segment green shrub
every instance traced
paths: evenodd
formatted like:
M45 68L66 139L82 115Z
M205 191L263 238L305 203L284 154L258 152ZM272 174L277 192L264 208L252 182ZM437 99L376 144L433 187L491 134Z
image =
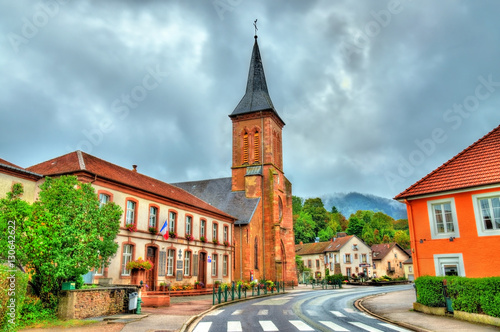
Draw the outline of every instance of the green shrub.
M445 298L443 292L443 281L444 277L423 276L415 279L415 284L417 292L417 303L419 303L431 307L445 307Z
M10 268L6 265L0 264L0 325L3 326L6 331L13 330L18 326L21 316L21 310L25 299L28 279L28 274L14 268ZM15 280L15 284L11 284L11 280ZM16 272L11 272L13 270Z
M481 288L482 279L469 278L461 277L452 277L454 278L445 277L448 281L448 293L449 297L453 299L453 309L455 310L467 312L472 313L481 313L480 304Z
M482 279L481 287L480 304L482 311L486 314L495 317L500 317L500 277L491 277Z

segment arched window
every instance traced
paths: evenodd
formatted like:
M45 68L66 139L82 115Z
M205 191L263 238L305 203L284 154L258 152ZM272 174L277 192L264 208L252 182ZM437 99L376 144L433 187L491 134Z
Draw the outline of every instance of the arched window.
M260 142L259 133L257 130L254 134L254 163L258 163L260 160L260 153L259 155L260 147Z
M249 162L249 147L248 134L245 130L243 137L243 164L248 164Z
M257 237L255 237L254 248L254 268L257 269L258 269L258 241Z

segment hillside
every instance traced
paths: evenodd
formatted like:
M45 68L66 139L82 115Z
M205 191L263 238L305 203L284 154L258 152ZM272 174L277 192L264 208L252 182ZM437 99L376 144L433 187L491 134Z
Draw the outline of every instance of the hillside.
M355 192L349 193L337 193L321 196L325 208L330 212L333 205L347 218L353 213L359 210L369 210L377 212L382 212L390 216L395 219L407 219L406 205L394 200L368 194L363 194Z

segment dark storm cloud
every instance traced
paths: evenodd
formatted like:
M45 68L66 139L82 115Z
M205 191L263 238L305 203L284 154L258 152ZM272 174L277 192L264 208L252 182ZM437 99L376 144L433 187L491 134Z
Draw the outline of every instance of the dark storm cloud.
M258 39L269 89L274 105L284 120L284 167L296 195L307 197L328 193L356 191L392 197L440 165L498 125L500 96L499 38L500 28L496 15L500 8L498 2L448 1L255 1L241 0L193 1L108 1L104 2L48 0L35 2L25 0L2 4L0 23L3 74L0 78L1 158L26 167L78 149L125 167L138 163L140 172L170 182L229 176L231 163L231 123L228 117L244 94L254 34L253 20L258 19Z

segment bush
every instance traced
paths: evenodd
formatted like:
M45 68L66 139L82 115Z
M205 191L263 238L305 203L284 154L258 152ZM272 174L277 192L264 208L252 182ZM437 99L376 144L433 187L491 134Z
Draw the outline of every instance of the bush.
M26 294L28 278L27 274L14 268L10 268L6 265L0 264L0 325L5 327L5 330L13 329L20 324L21 313ZM11 277L14 276L14 284L11 283ZM11 270L16 270L13 274ZM11 300L15 300L12 304ZM10 304L11 308L8 307Z
M423 276L415 279L415 285L417 292L417 303L419 303L431 307L445 307L445 298L443 292L443 277Z

